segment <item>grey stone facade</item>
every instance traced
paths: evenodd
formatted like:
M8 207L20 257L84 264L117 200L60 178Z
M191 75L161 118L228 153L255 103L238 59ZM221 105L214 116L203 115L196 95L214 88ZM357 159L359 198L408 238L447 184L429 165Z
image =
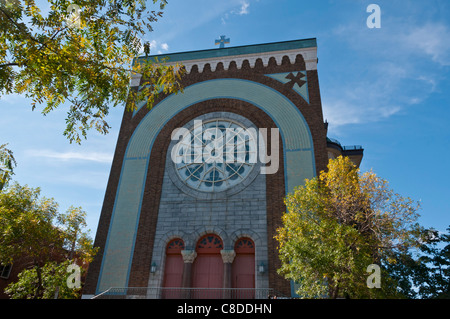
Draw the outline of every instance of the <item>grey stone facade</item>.
M172 142L167 153L155 238L152 260L157 264L157 271L150 275L148 287L161 287L163 283L165 255L165 250L168 242L174 238L180 238L184 241L186 250L195 250L196 245L201 236L210 233L216 234L223 240L224 250L232 250L237 240L242 237L249 237L255 242L255 268L262 263L267 265L268 255L267 247L266 184L266 177L260 173L259 164L256 164L249 176L241 183L221 194L203 194L199 192L193 192L188 186L181 184L173 169L174 165L170 156L170 150L176 143ZM236 114L219 112L214 112L196 118L204 120L217 117L236 120L248 127L255 126L246 119ZM265 288L269 287L267 271L261 274L255 269L255 288ZM189 127L190 122L184 127Z

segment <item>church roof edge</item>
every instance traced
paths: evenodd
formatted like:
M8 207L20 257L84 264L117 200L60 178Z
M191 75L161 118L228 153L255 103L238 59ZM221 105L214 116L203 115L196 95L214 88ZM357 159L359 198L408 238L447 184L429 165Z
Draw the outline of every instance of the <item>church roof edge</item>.
M160 59L167 58L167 62L178 62L190 60L196 60L212 58L217 58L231 56L254 54L298 49L311 48L317 47L317 43L316 38L310 38L308 39L294 40L268 43L247 45L241 46L209 49L174 53L153 55L148 56L149 59L155 60L155 58ZM137 58L138 59L145 59L145 55Z

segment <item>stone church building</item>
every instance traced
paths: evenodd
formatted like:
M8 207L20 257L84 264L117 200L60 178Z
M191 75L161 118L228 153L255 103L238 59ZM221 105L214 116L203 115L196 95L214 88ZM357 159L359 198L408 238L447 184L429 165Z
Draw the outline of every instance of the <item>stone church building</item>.
M325 169L329 158L341 155L350 156L359 166L363 153L362 147L346 147L327 137L327 124L323 118L317 69L317 49L316 38L291 41L168 54L168 63L179 63L185 66L186 74L183 78L184 93L160 97L150 111L143 103L134 113L125 110L94 244L101 249L90 267L83 292L85 299L115 289L116 294L161 298L179 297L187 291L192 298L267 298L268 294L294 295L294 285L276 273L280 266L275 235L285 208L283 198L296 187ZM141 78L132 79L131 88L139 87Z

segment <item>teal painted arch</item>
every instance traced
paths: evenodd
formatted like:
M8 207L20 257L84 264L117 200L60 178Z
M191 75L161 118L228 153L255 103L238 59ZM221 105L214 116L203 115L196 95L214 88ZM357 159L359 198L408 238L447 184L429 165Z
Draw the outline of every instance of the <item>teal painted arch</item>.
M285 138L284 142L287 150L312 148L312 139L310 131L305 119L301 113L293 103L286 97L277 91L269 87L259 83L251 81L239 79L218 79L198 83L185 88L183 94L172 95L163 100L155 107L143 118L134 132L129 142L126 154L126 158L144 157L148 155L151 145L164 124L180 111L194 104L207 100L221 98L229 98L243 100L248 102L260 108L273 119L282 132Z
M164 125L179 112L197 103L208 100L223 98L236 99L249 102L259 108L271 117L279 129L283 144L283 153L284 162L278 165L284 165L286 192L292 192L296 186L304 184L305 178L311 178L315 176L315 163L312 136L306 121L296 106L286 97L279 92L263 84L247 80L237 79L217 79L197 83L185 88L183 94L172 95L163 100L156 106L140 121L128 143L123 163L104 254L97 288L97 292L102 292L111 287L123 287L127 286L143 197L150 156L153 144Z

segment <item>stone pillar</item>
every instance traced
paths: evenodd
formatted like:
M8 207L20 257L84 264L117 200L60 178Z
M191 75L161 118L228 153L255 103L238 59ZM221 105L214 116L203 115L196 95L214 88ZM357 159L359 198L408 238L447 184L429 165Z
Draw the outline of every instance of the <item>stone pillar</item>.
M183 258L184 264L183 274L182 281L182 287L185 288L191 288L192 282L192 265L194 261L197 256L197 254L195 250L182 250L181 253Z
M232 264L236 255L235 251L233 250L221 250L222 259L224 264L223 284L223 288L231 288L232 286ZM228 299L232 297L231 295L231 291L227 289L224 294L222 298Z

